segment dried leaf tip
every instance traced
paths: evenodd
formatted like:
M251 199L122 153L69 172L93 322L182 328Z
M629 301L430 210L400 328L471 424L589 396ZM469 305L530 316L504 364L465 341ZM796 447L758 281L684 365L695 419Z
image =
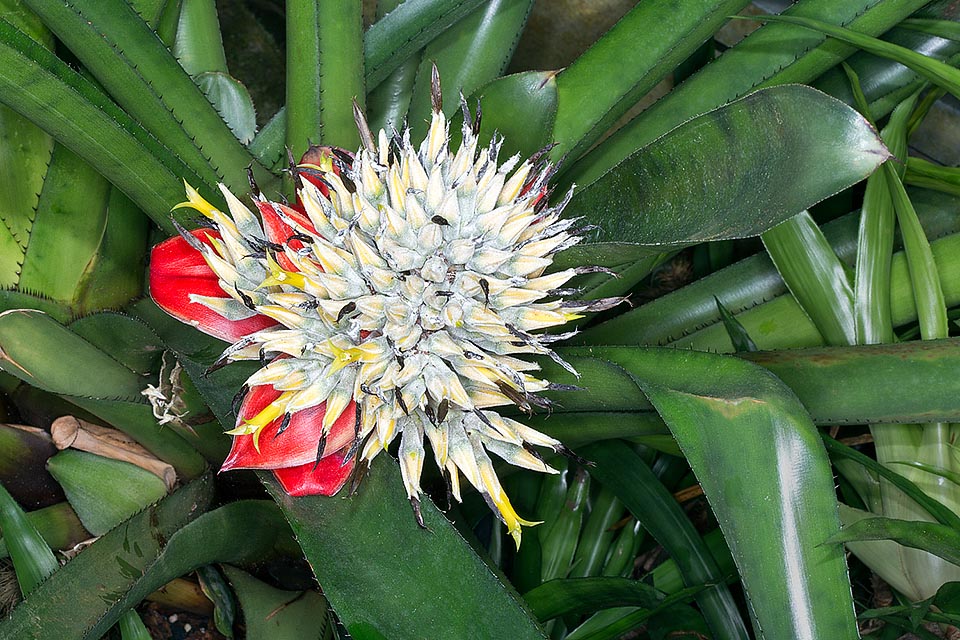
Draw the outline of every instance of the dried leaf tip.
M435 63L432 63L431 78L431 94L432 108L434 113L440 113L442 110L442 97L440 77L438 69Z

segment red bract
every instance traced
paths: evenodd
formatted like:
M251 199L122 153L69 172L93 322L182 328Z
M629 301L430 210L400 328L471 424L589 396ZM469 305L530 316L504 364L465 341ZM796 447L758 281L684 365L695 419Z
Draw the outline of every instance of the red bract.
M332 495L342 487L354 467L354 458L349 449L356 431L356 404L352 400L323 438L322 422L325 412L325 403L296 412L287 417L280 416L268 423L257 435L236 435L221 471L236 469L271 469L287 493L295 496L319 494ZM177 236L160 243L152 250L150 270L150 293L157 305L174 317L220 339L235 342L252 333L279 326L275 320L259 314L240 320L229 320L204 304L190 300L192 295L225 299L230 297L201 253L183 237ZM289 246L295 250L303 248L296 229L290 226L277 211L300 227L313 231L314 227L298 202L294 208L258 200L265 236L270 243ZM237 426L242 426L280 397L281 392L267 384L249 389L238 411ZM210 246L222 237L216 230L198 229L189 233L203 245ZM323 157L330 157L330 148L312 149L312 155L304 160L323 168ZM284 270L293 271L297 267L281 252L275 252L279 263ZM302 175L327 191L318 176ZM337 167L327 160L328 169L338 173Z
M177 319L195 326L203 332L229 342L233 342L247 335L276 325L276 321L261 315L255 315L243 320L230 321L204 305L190 300L190 294L220 298L229 298L219 284L219 278L215 275L199 252L188 244L184 238L177 236L164 241L152 249L149 275L151 296L158 306ZM219 238L219 233L213 230L199 229L190 233L204 244L210 245L210 238Z

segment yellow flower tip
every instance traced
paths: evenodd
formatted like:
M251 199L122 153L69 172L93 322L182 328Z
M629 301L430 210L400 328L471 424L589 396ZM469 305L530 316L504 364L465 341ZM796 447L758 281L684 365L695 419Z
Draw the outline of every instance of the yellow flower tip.
M496 496L490 496L498 511L500 516L507 528L508 532L513 539L518 549L521 542L521 530L522 526L535 526L541 524L541 521L530 521L520 518L517 514L505 493L501 490Z
M258 285L258 289L260 289L272 286L289 285L299 289L304 289L307 280L303 274L284 270L268 253L266 258L268 271L271 274Z
M214 212L219 211L199 194L200 193L184 180L185 189L188 200L177 204L171 209L190 208L195 209L207 218L214 219Z
M564 318L567 322L580 319L586 316L582 314L569 312L564 314Z
M321 157L319 164L313 163L303 163L296 165L300 168L312 169L323 172L328 173L333 171L332 156L324 154Z
M363 354L362 350L357 347L353 347L346 349L341 349L331 342L329 344L330 348L334 355L334 358L329 370L330 374L336 373L345 367L360 360Z

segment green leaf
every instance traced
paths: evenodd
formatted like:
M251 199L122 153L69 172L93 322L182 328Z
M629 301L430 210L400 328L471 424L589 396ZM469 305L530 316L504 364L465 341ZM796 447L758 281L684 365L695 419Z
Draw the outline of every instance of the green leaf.
M151 29L126 2L119 0L78 0L70 5L49 3L38 0L26 0L28 4L72 51L116 100L121 107L140 122L164 144L177 154L211 187L221 179L228 187L243 192L248 188L247 167L256 161L238 140L195 83ZM263 171L258 177L266 188L270 175ZM168 207L179 200L171 200Z
M896 423L939 421L960 421L960 381L955 381L954 371L960 371L960 338L932 341L916 341L893 344L856 347L814 348L741 354L742 358L769 369L798 395L817 424Z
M800 308L790 296L782 296L788 290L767 255L756 254L654 300L587 329L572 339L572 343L603 344L667 344L704 328L714 341L709 348L732 350L715 304L714 296L719 297L742 324L748 316L756 318L750 327L751 336L763 347L766 337L777 330L794 331L803 338L812 333L816 344L822 340L810 321L801 313L800 322L791 327L772 323L773 313L749 311L754 307L765 309L764 303L776 299L770 306L788 306L799 313ZM960 231L960 220L953 212L960 202L954 197L926 190L912 189L911 198L927 232L933 238ZM848 265L853 265L856 254L859 210L825 224L822 230L836 253ZM797 346L803 342L784 340L784 345ZM586 260L578 264L591 264Z
M286 11L287 55L287 120L286 143L297 159L304 153L311 142L343 147L353 150L358 146L359 139L354 121L352 103L355 99L362 107L365 98L363 68L362 3L355 1L332 3L313 0L289 4Z
M635 580L615 577L594 577L554 580L546 583L524 594L524 598L537 618L542 621L572 614L582 615L608 608L626 606L634 606L652 609L659 605L664 599L664 594L651 586Z
M325 593L341 621L354 638L375 632L387 638L420 638L427 628L432 638L490 637L495 638L543 638L516 595L496 577L427 498L421 504L426 530L417 527L401 484L395 462L381 456L374 462L357 495L347 498L314 496L295 498L287 496L272 477L261 473L261 479L286 515ZM451 593L458 594L454 606L448 598Z
M622 116L661 80L709 39L731 15L740 11L748 2L744 0L722 0L673 2L664 0L640 2L558 76L558 112L553 137L558 144L553 153L555 160L565 155L573 161L589 148Z
M928 240L910 200L896 171L891 164L886 164L884 168L887 184L891 190L891 198L904 241L904 254L906 259L923 339L946 338L949 334L944 294L933 253Z
M857 47L867 52L893 60L906 66L933 83L946 89L955 95L960 95L960 71L942 62L929 57L919 52L878 39L862 33L813 19L793 16L760 16L755 19L773 22L780 22L800 26L817 31Z
M744 626L736 605L712 556L689 519L672 495L656 477L644 461L624 443L607 441L583 449L578 452L596 465L588 471L604 485L612 489L643 526L665 549L677 563L688 586L710 585L698 594L697 601L716 638L748 638L749 634Z
M822 339L814 326L791 297L782 296L738 314L738 319L749 332L761 349L775 349L817 345L822 344ZM939 271L945 302L949 307L960 303L960 262L955 259L960 249L960 235L951 235L931 243L931 249ZM905 325L918 319L906 261L902 251L894 255L891 268L891 314L894 327ZM730 350L729 341L722 328L713 325L671 342L673 346L701 349Z
M368 120L372 131L383 129L389 131L391 126L401 131L410 103L413 87L419 67L421 56L414 53L376 86L369 86L366 103ZM376 20L378 21L401 4L404 0L382 0L377 3Z
M236 599L223 574L213 565L206 565L198 568L196 572L201 590L214 605L214 623L218 631L227 638L234 638L233 628L236 620L237 608Z
M101 637L127 611L145 597L174 578L213 562L249 563L260 560L271 553L278 534L284 530L284 524L274 505L264 501L239 501L206 513L211 499L211 481L208 477L190 484L157 504L143 511L99 539L26 598L0 626L0 636L15 638L72 638L94 640ZM65 603L69 603L71 616L62 615Z
M195 77L203 73L212 72L228 73L215 0L178 0L169 4L181 4L177 27L176 38L173 52L179 63L189 75Z
M107 221L111 185L92 167L64 146L56 145L50 165L45 176L33 226L26 249L19 285L24 290L36 292L51 298L69 303L74 299L87 267L97 254Z
M960 195L960 171L954 167L944 167L916 157L909 157L906 162L906 172L904 176L904 182L910 185L933 189L954 195Z
M501 153L504 158L519 152L523 157L529 157L549 143L557 106L557 96L555 72L529 71L510 75L497 79L478 90L482 113L480 135L481 145L492 138L494 131L498 132L505 138ZM458 129L453 135L460 136Z
M59 568L58 562L47 544L19 506L4 487L0 484L0 525L14 568L21 591L25 596L31 592Z
M252 141L256 132L256 114L252 100L245 86L227 73L219 72L204 72L194 77L195 81L240 142L245 145Z
M39 388L55 393L84 397L141 399L140 392L145 385L141 377L42 312L30 310L12 310L0 314L0 368ZM74 375L79 367L86 371L97 371L97 376Z
M858 633L842 546L824 543L839 530L832 471L815 428L794 394L772 374L738 359L705 353L645 348L617 360L628 369L670 427L698 479L722 529L735 560L759 628L767 638L858 638ZM617 475L616 483L630 485Z
M86 529L95 536L100 536L167 494L167 488L163 480L152 473L130 463L103 457L88 452L66 449L48 459L47 468L63 488L68 500Z
M79 336L107 353L112 357L134 371L143 375L149 375L154 372L162 354L163 348L160 339L147 324L135 318L116 312L102 312L82 317L70 323L69 329Z
M151 640L152 637L139 616L135 611L129 611L120 616L119 625L122 640Z
M0 209L0 287L11 287L17 284L24 253L30 234L38 198L53 145L52 138L21 115L5 107L0 107L0 193L5 194ZM47 49L54 47L52 35L33 13L25 9L17 0L1 0L0 15Z
M49 547L54 551L68 549L83 541L88 540L91 536L83 527L76 514L67 502L63 502L32 511L26 514L28 521L35 527ZM0 540L0 558L5 558L10 555L5 541Z
M960 473L921 462L917 461L892 461L888 464L895 464L909 466L941 477L960 487Z
M817 202L866 177L890 155L864 119L847 106L808 87L786 86L763 90L686 123L641 150L576 194L568 207L599 227L598 238L647 244L670 245L752 236L763 232ZM625 210L636 212L629 216L622 215Z
M370 27L364 35L364 64L367 87L375 87L410 56L481 4L481 0L411 0L400 5Z
M46 168L53 146L53 141L48 134L14 111L0 105L0 189L6 195L0 207L0 286L9 287L15 286L19 280L20 270Z
M881 464L872 458L861 453L834 440L823 434L822 439L831 457L850 460L859 464L871 472L888 481L916 503L940 523L951 527L955 529L960 528L960 517L947 507L926 495L918 486L902 475Z
M937 523L911 521L879 517L868 517L847 526L830 538L829 543L844 543L853 541L876 540L893 540L902 545L928 552L960 566L960 533L955 528Z
M174 230L169 220L170 205L183 199L182 178L201 184L202 180L168 149L161 145L89 81L83 78L48 51L37 45L5 21L0 20L0 99L11 108L24 115L63 144L86 160L115 185L121 189L163 228L170 232Z
M809 83L856 50L848 45L828 39L817 33L790 25L768 23L688 79L605 140L562 175L563 184L589 185L633 153L690 119L742 97L758 88L791 83ZM801 0L788 8L785 13L817 18L839 24L847 24L865 33L879 35L927 3L926 0L887 0L878 3L871 0L839 1L833 0Z
M234 567L224 565L223 570L233 587L242 608L247 640L326 640L333 637L333 625L329 617L327 604L316 591L286 591L275 588Z
M108 204L106 225L97 252L89 263L81 281L73 306L79 314L89 313L107 308L117 308L142 294L146 261L148 233L152 225L142 211L118 188L112 187Z
M755 344L741 324L736 319L723 305L718 298L715 297L716 305L735 351L738 352L754 352L758 350Z
M482 86L494 81L503 73L511 59L533 5L532 0L493 0L480 7L442 33L424 49L413 89L408 115L408 119L414 138L425 137L432 110L431 85L432 65L436 64L442 83L443 112L449 117L460 109L460 95L471 96Z
M844 266L809 213L805 211L760 235L765 247L791 293L820 332L827 344L836 345L856 344L856 335L853 288Z

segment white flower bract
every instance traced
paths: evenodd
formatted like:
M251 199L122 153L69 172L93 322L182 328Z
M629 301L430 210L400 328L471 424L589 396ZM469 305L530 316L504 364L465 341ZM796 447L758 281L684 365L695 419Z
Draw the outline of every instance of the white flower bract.
M491 409L512 403L526 412L547 402L536 394L551 386L535 375L539 367L520 356L544 354L567 366L546 345L569 334L541 333L615 301L564 301L562 287L579 272L576 268L546 274L555 253L578 242L573 219L560 218L567 199L549 208L545 197L551 166L543 160L521 161L517 155L498 165L501 138L480 149L476 129L465 107L461 144L455 154L449 147L448 120L435 109L427 138L417 148L409 141L409 130L391 138L381 129L375 142L367 132L365 146L337 172L328 167L320 174L330 189L327 196L312 182L303 179L299 196L312 228L295 220L282 205L267 203L293 231L289 240L271 243L257 217L221 185L231 215L220 212L189 188L187 204L208 216L221 234L208 246L185 234L205 258L230 298L190 297L228 319L239 320L259 313L275 320L279 326L248 335L226 350L220 362L276 358L248 379L248 385L271 385L282 393L274 403L229 433L254 435L280 417L326 402L324 428L328 430L353 399L357 404L356 430L350 452L368 463L399 437L398 454L406 493L417 506L426 439L455 499L461 499L461 475L485 497L519 545L521 525L533 524L517 516L494 471L489 451L516 466L552 473L533 447L564 451L560 442Z

